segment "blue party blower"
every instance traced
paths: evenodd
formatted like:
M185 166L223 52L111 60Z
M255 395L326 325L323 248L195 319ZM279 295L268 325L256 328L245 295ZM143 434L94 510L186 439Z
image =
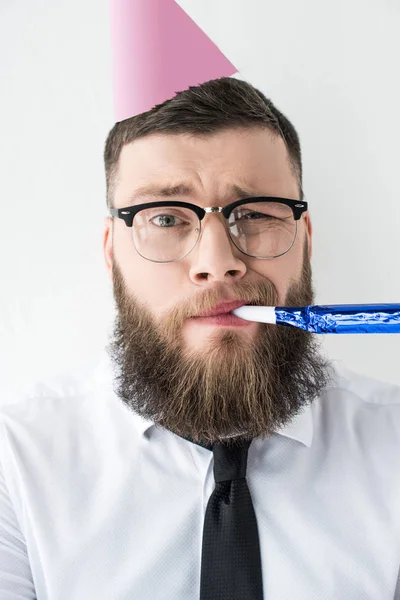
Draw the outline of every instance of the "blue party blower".
M230 312L245 320L273 324L297 327L312 333L332 334L400 333L400 304L345 304L341 305L317 305L301 307L277 307L244 305Z

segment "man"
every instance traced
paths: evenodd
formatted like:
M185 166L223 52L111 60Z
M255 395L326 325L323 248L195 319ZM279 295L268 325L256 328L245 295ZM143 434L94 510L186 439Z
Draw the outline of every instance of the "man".
M175 200L196 204L202 207L223 206L241 199L248 199L227 222L222 214L207 214L201 222L181 209L152 208L136 216L130 229L122 219L107 219L104 240L107 268L113 281L118 314L111 354L119 370L119 394L138 413L193 441L215 441L243 431L244 438L265 437L288 421L326 385L325 362L316 350L316 338L299 329L281 328L240 321L238 326L219 326L193 318L205 310L213 311L218 304L243 300L242 304L306 306L313 303L310 259L312 251L312 224L307 211L297 223L289 206L281 205L284 225L262 223L266 230L256 252L265 260L250 256L248 245L259 235L260 221L251 223L247 210L273 212L277 204L251 204L251 198L262 197L302 200L301 159L298 137L293 127L267 99L262 100L254 89L240 81L222 78L198 89L196 93L204 95L195 107L190 95L183 94L165 106L164 111L174 110L167 123L161 107L158 120L149 126L144 115L116 125L108 138L105 153L109 205L118 208L157 201ZM247 220L247 230L232 234L240 250L230 238L235 222ZM180 212L167 223L154 222L163 213L172 214ZM183 236L183 218L190 222L187 243ZM253 104L252 116L245 117L245 102ZM271 251L271 242L277 234L280 246ZM174 243L167 257L165 246ZM201 230L196 244L195 230ZM151 228L143 222L151 220Z
M314 303L311 272L312 228L309 210L296 219L293 207L304 208L300 144L294 127L261 92L241 80L222 78L188 89L149 111L116 124L108 137L105 149L108 208L104 234L105 263L113 285L117 314L108 350L109 358L92 370L1 409L0 596L4 600L35 598L120 600L128 598L190 600L198 597L201 540L204 511L214 485L209 443L233 440L253 440L249 453L248 478L259 525L265 598L394 599L400 561L399 388L336 368L319 352L316 337L299 329L230 319L199 318L200 313L228 311L236 304L304 306ZM240 201L226 218L218 209Z

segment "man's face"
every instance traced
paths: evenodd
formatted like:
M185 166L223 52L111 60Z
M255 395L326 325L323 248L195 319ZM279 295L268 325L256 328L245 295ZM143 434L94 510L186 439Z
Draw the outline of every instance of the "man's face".
M223 301L244 298L249 303L273 306L302 306L314 303L311 276L312 227L308 212L298 222L297 237L290 251L279 258L263 260L250 257L240 252L229 239L224 218L221 213L207 213L201 224L202 234L195 248L184 259L168 263L151 262L138 254L133 244L131 232L122 219L115 219L113 239L111 218L106 219L104 241L106 265L113 282L117 316L109 350L118 374L118 395L132 410L181 436L199 442L213 442L236 435L240 438L266 437L289 422L325 385L325 362L317 351L315 337L299 329L251 322L242 327L206 324L188 318ZM238 199L229 190L234 183L248 189L252 196L270 196L299 199L298 183L291 169L284 141L265 130L229 130L206 137L154 134L125 146L121 152L114 202L116 208L167 198L143 197L131 200L138 188L150 185L168 186L185 183L193 187L193 194L171 198L196 204L202 207L223 206Z

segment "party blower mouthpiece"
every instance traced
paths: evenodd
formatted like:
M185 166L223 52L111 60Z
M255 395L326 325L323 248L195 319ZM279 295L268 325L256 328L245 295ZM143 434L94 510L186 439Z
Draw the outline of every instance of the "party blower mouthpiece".
M329 334L400 333L400 304L347 304L342 305L317 305L301 307L277 307L245 305L230 312L235 315L245 320L258 322L296 327L312 333Z

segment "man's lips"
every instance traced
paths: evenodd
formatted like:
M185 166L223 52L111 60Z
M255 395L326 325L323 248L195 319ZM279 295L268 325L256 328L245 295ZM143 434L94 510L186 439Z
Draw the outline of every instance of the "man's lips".
M227 302L218 304L215 308L210 311L205 311L196 316L198 317L207 317L220 315L229 313L233 310L247 304L247 300L240 300L242 301Z

